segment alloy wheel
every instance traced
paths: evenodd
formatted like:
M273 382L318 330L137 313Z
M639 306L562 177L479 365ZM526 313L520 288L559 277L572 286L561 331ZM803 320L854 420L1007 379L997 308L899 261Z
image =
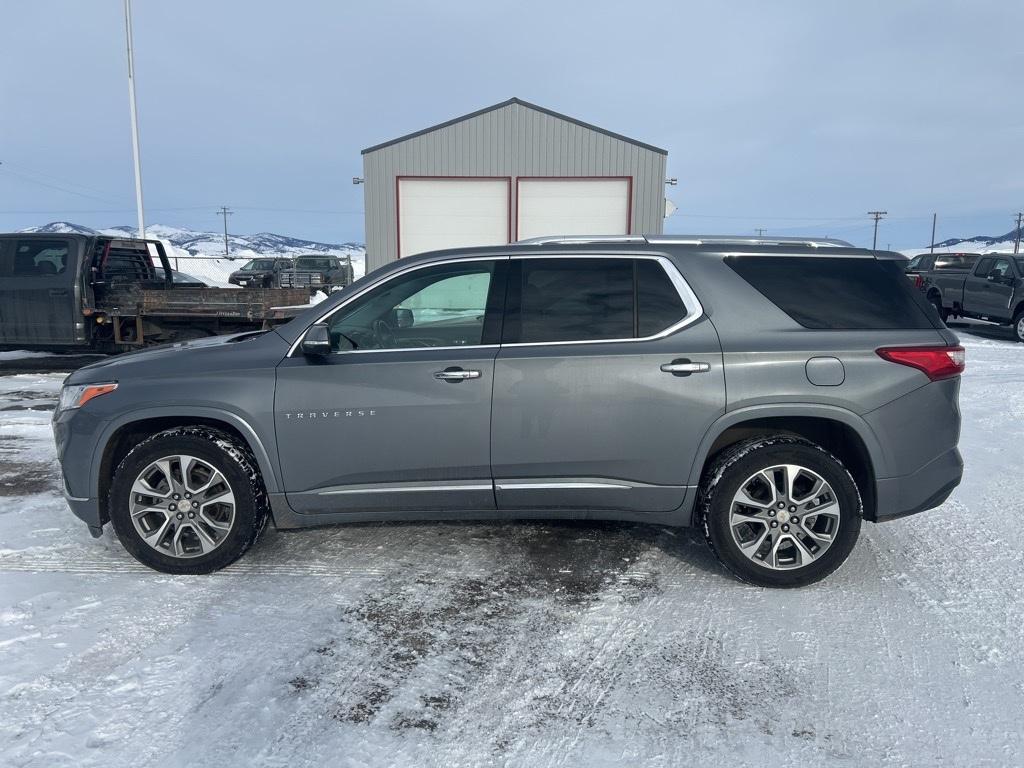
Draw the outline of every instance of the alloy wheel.
M234 523L236 506L234 492L222 472L209 461L188 455L172 455L155 460L143 469L134 480L131 491L130 516L136 532L153 549L176 558L192 558L207 554L218 548L230 533Z
M729 527L734 541L743 555L753 562L772 570L786 570L803 567L820 558L834 543L840 524L840 504L830 484L818 473L806 467L794 464L781 464L760 470L746 479L735 493L729 508Z

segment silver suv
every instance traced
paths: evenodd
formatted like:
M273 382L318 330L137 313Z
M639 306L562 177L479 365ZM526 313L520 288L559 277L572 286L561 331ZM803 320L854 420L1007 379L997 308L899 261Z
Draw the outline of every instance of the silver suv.
M146 565L170 573L205 573L227 566L250 548L269 518L280 529L353 521L497 518L603 518L676 526L699 525L724 565L745 581L768 586L796 586L819 580L844 563L858 536L862 519L879 522L941 505L960 480L958 388L965 353L924 298L907 283L898 254L860 250L838 241L650 237L542 241L427 254L388 264L278 329L145 350L81 369L68 378L53 422L69 505L97 537L109 520L127 550Z

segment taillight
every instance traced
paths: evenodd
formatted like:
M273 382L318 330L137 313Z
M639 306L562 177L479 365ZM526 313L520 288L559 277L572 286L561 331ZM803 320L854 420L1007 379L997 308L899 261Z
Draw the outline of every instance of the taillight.
M884 359L895 363L912 367L922 371L933 381L950 378L960 375L965 369L966 356L963 346L943 346L939 347L892 347L876 349L876 353Z
M924 284L924 277L920 274L915 274L914 284L916 288L921 288Z

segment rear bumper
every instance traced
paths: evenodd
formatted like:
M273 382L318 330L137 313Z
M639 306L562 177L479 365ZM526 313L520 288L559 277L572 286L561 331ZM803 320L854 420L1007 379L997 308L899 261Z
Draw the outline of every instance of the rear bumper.
M877 508L875 522L886 521L925 511L941 505L960 483L963 471L963 461L957 448L951 448L911 474L898 477L879 479L877 483Z

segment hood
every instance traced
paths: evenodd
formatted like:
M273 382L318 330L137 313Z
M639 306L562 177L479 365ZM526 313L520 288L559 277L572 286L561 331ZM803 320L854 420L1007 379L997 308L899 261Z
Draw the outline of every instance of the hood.
M205 373L248 366L265 359L267 366L276 366L287 352L288 344L280 335L272 331L255 331L167 344L114 356L79 369L69 376L65 383L78 384L141 377L179 376L189 369L199 376Z

